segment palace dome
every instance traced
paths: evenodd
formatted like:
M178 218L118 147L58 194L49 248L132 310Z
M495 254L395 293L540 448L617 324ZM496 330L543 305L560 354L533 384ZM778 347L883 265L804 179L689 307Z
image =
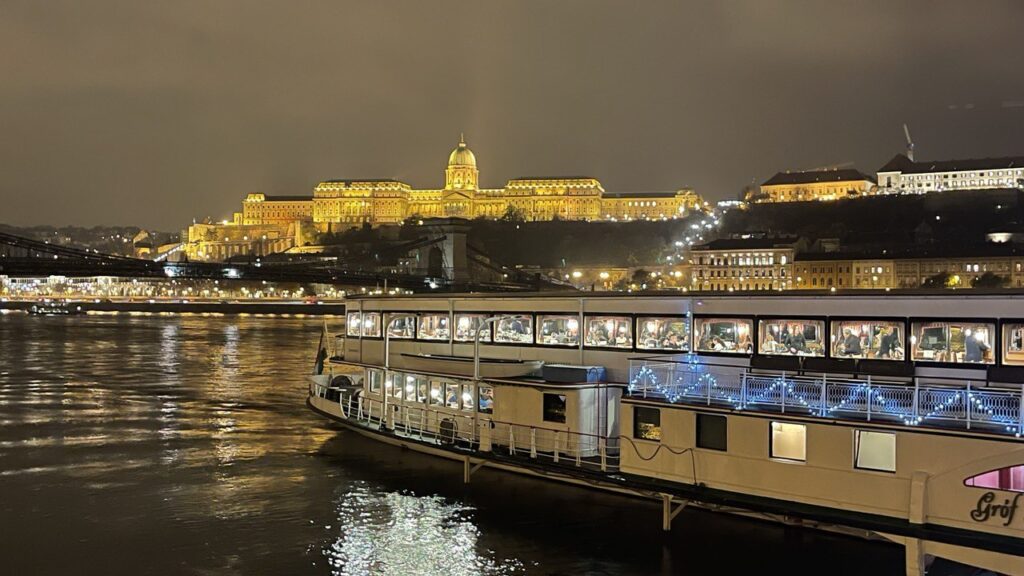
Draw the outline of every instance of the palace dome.
M472 151L468 148L464 140L464 137L460 137L460 142L457 148L456 148L451 152L448 163L449 166L467 166L476 167L476 163L475 156Z

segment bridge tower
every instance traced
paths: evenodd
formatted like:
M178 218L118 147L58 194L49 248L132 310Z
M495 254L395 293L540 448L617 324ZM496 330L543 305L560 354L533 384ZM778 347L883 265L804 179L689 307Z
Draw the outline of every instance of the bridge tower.
M422 227L428 240L435 240L416 249L416 259L418 263L415 273L442 278L452 284L464 284L471 280L467 247L467 240L469 229L469 221L462 218L434 218L424 219Z

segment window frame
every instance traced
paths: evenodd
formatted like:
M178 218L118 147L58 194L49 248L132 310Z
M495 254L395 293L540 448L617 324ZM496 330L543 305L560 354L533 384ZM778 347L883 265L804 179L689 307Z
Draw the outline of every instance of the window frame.
M666 352L678 354L687 354L693 352L693 347L694 319L692 314L634 314L634 348L639 352ZM649 348L640 346L639 329L641 325L647 319L682 319L686 321L688 333L686 336L686 344L687 348L684 350L676 350L668 348L656 347Z
M660 443L663 438L663 428L661 422L661 411L660 407L640 405L634 405L632 414L633 424L632 438L637 440ZM641 412L646 412L656 414L657 423L653 425L657 431L657 437L655 438L645 436L641 434L639 426L641 422L639 416ZM649 424L651 422L643 422Z
M373 394L380 395L383 393L384 385L384 377L383 370L378 368L368 368L366 377L367 385L367 394ZM374 375L379 375L379 380L376 381L376 387L374 387L375 381Z
M1024 366L1024 360L1019 364L1010 364L1006 363L1006 354L1007 350L1004 349L1005 344L1004 333L1004 325L1009 324L1020 324L1024 328L1024 318L1010 317L1012 318L1000 318L997 323L998 343L998 353L997 364L1001 366L1014 367ZM1024 356L1024 350L1022 350L1021 355Z
M363 334L360 338L368 340L383 340L384 328L383 324L386 311L378 310L373 310L369 311L361 311L361 331ZM378 316L378 335L374 336L365 334L366 328L365 320L367 315L374 315L374 314Z
M756 340L756 316L752 315L740 314L725 315L721 314L693 314L693 319L691 325L691 341L692 345L691 349L692 353L700 355L736 358L748 358L757 354L758 344ZM698 339L697 320L705 321L710 319L725 320L746 320L750 322L750 336L752 349L749 354L744 352L710 351L699 350L696 345Z
M896 474L898 463L897 455L898 447L898 434L895 432L876 430L865 428L854 428L854 439L853 468L859 470L883 473L888 474ZM886 435L892 437L893 445L893 462L892 469L876 468L860 465L861 433Z
M585 350L614 351L636 351L636 315L631 313L620 313L608 312L594 313L583 313L584 321L580 331L582 345ZM595 318L623 318L628 320L630 328L630 338L631 342L629 346L604 346L587 344L586 339L586 335L589 331L589 321Z
M484 311L454 311L452 315L453 323L451 334L451 341L455 344L465 344L474 345L474 339L459 339L456 335L458 320L459 316L480 316L482 321L495 315ZM481 336L479 343L493 344L493 339L494 325L488 327L486 336Z
M953 317L946 318L940 317L907 317L908 327L908 345L911 336L917 336L910 333L916 322L925 324L934 323L993 324L993 338L992 343L993 359L991 363L982 362L976 363L923 360L913 359L914 351L917 345L916 343L909 347L908 354L911 361L920 366L966 369L984 370L993 365L1001 365L1001 339L998 319L990 317L981 318Z
M352 311L350 312L346 312L346 338L362 338L362 311ZM356 334L351 333L352 327L352 316L356 316L358 320L358 326Z
M864 316L841 315L843 316L829 316L827 322L827 327L829 339L828 354L827 358L838 359L880 361L896 363L910 363L910 349L909 344L910 322L908 317ZM848 322L846 321L869 322L891 322L900 324L903 331L904 356L903 360L880 358L864 358L833 355L831 339L833 322Z
M712 450L720 452L728 452L728 416L724 414L719 414L704 412L695 412L695 417L694 421L695 431L694 441L695 448L708 450ZM702 431L701 421L705 418L722 418L724 425L724 447L720 448L712 446L701 445L701 429Z
M828 354L830 346L830 338L828 335L829 321L827 316L816 316L808 315L795 317L788 315L760 315L755 317L755 321L754 330L755 334L753 340L755 354L759 356L772 357L809 358L829 358ZM769 322L773 320L801 322L799 321L818 322L822 323L819 335L819 342L822 342L822 355L810 355L771 353L764 353L760 351L761 339L761 325L762 321Z
M431 311L421 312L416 315L414 338L417 342L436 343L447 343L452 342L454 334L452 327L453 314L448 311ZM422 329L423 325L422 318L426 316L447 316L448 322L448 329L449 333L447 338L442 339L436 338L424 338L422 335Z
M577 312L538 312L534 314L534 346L541 347L570 350L575 349L579 349L582 344L582 340L583 334L582 325L577 327L577 342L574 344L560 344L542 343L540 340L541 328L541 320L547 317L568 317L579 322L581 315Z
M546 392L542 391L542 421L561 424L568 424L568 394L557 392ZM562 399L562 406L561 419L548 419L548 396L559 397Z
M494 313L488 313L486 317L501 316L520 316L530 318L531 326L531 338L529 342L519 342L499 341L496 339L498 330L497 329L501 321L499 320L492 323L490 331L490 340L487 344L498 346L536 346L536 314L531 312L498 312Z
M494 386L482 384L478 384L476 390L477 412L483 414L493 414L495 401L494 394ZM490 392L489 396L490 400L490 408L484 409L481 405L481 401L483 397L482 391L487 388Z
M387 326L391 321L394 316L404 315L408 314L412 316L407 318L413 322L413 336L398 336L392 335L387 338L390 340L414 340L418 329L418 317L415 312L399 311L383 311L382 315L381 334L382 336L378 339L383 339L383 335L387 333ZM376 337L367 337L371 339Z
M769 460L778 462L793 463L807 463L807 424L804 423L780 420L773 420L769 419L768 450ZM775 455L775 434L774 425L777 424L791 426L799 426L803 428L803 458L799 459Z

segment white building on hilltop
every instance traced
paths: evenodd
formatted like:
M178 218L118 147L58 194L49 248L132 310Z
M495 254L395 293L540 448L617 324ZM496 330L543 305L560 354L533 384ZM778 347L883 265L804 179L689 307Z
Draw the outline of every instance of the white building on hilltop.
M883 192L908 194L952 190L992 189L1009 188L1024 188L1024 157L1014 157L915 162L903 154L899 154L877 171L877 183Z

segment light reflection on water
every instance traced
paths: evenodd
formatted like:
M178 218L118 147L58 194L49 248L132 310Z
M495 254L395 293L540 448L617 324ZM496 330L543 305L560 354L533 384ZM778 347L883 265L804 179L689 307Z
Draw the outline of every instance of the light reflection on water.
M309 373L322 319L291 318L93 315L63 318L0 314L0 556L5 574L443 574L609 574L800 573L826 565L832 574L900 574L900 550L686 509L669 536L660 531L660 510L653 504L483 469L463 486L460 465L388 446L338 429L306 410L304 374ZM743 554L708 553L724 543L742 543Z
M356 483L336 501L339 538L324 552L335 575L351 576L370 573L389 576L446 574L450 576L491 575L507 575L523 573L522 564L515 560L496 560L493 553L481 554L478 544L479 529L473 522L470 507L453 504L437 496L418 496L406 493L381 492L360 481Z

